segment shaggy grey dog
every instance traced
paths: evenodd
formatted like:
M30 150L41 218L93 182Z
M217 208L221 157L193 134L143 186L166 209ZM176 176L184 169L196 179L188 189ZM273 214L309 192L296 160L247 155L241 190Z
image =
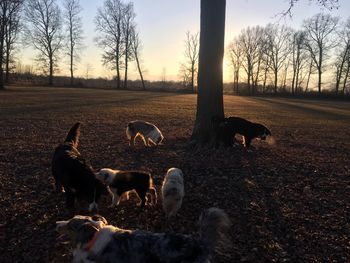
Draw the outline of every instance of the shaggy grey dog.
M225 240L225 236L231 224L227 215L223 210L216 208L209 208L202 213L199 220L199 237L175 233L155 233L139 230L126 230L106 224L105 218L95 218L80 216L76 216L69 220L57 222L57 231L73 238L72 243L74 248L73 255L73 262L121 262L126 263L179 262L206 263L210 262L212 252L217 248L221 241Z

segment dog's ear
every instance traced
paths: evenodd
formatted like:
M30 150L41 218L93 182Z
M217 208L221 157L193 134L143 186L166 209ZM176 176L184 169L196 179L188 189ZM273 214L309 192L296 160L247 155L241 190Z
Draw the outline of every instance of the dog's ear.
M102 216L97 214L92 216L92 220L99 223L99 225L102 225L99 228L103 227L104 225L108 225L108 221ZM97 227L99 226L94 225Z
M60 233L66 229L69 222L69 220L67 221L56 221L56 231Z

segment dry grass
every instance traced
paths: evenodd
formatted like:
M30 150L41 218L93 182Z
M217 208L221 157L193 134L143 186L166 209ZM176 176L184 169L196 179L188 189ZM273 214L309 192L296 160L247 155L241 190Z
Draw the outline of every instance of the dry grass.
M166 170L173 165L182 168L185 174L185 199L175 226L176 231L187 233L196 233L195 223L202 209L212 206L222 207L230 215L233 225L230 235L232 246L228 251L215 257L217 262L248 261L291 261L316 262L333 261L344 262L350 259L349 237L350 193L350 145L349 138L350 116L350 103L343 102L231 97L225 97L226 115L237 115L268 125L278 142L274 145L254 141L255 150L247 152L240 148L214 150L206 149L195 153L187 150L186 146L191 132L195 114L195 96L165 93L48 88L12 88L0 93L0 254L1 262L25 261L68 262L71 256L68 247L56 243L55 221L67 218L64 206L64 196L54 193L50 165L54 147L62 141L72 124L77 121L83 121L80 150L96 169L103 167L145 169L151 171L158 189ZM107 209L107 200L103 200L100 213L112 223L121 227L134 229L139 228L154 231L166 231L161 205L147 208L140 214L133 200L123 203L115 209ZM143 119L156 123L166 136L165 146L148 149L140 145L133 149L129 148L125 136L125 124L132 119Z

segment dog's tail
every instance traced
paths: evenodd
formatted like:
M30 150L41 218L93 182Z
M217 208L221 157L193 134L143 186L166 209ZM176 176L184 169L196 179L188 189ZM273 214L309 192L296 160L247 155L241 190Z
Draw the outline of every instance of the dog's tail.
M151 201L152 205L156 205L157 201L157 192L155 186L154 188L153 180L151 176L151 174L149 174L149 192L151 196Z
M80 128L81 124L82 123L78 122L77 123L73 125L71 129L69 131L65 140L65 142L70 143L74 146L73 147L77 148L78 146L79 139L80 135Z
M134 134L134 127L132 122L130 122L127 124L126 133L127 137L129 140L133 137L132 134ZM130 142L129 143L130 145Z
M230 242L228 241L227 234L230 227L231 223L227 214L223 210L218 208L212 207L202 212L199 219L199 226L200 228L199 233L202 240L206 245L208 249L213 250L221 246L223 247L227 246Z

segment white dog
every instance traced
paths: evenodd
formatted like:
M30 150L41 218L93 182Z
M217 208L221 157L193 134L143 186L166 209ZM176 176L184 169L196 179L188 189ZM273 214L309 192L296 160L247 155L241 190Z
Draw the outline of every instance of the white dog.
M163 202L163 209L168 219L171 217L176 215L177 211L181 208L182 202L184 195L184 187L183 174L181 170L177 168L170 168L167 172L162 185L161 191Z
M159 129L153 124L148 122L137 120L136 121L132 121L128 123L126 130L126 134L129 141L129 146L133 141L133 145L135 145L135 140L137 136L141 137L146 147L147 146L151 146L151 143L155 145L159 145L163 141L164 137Z

